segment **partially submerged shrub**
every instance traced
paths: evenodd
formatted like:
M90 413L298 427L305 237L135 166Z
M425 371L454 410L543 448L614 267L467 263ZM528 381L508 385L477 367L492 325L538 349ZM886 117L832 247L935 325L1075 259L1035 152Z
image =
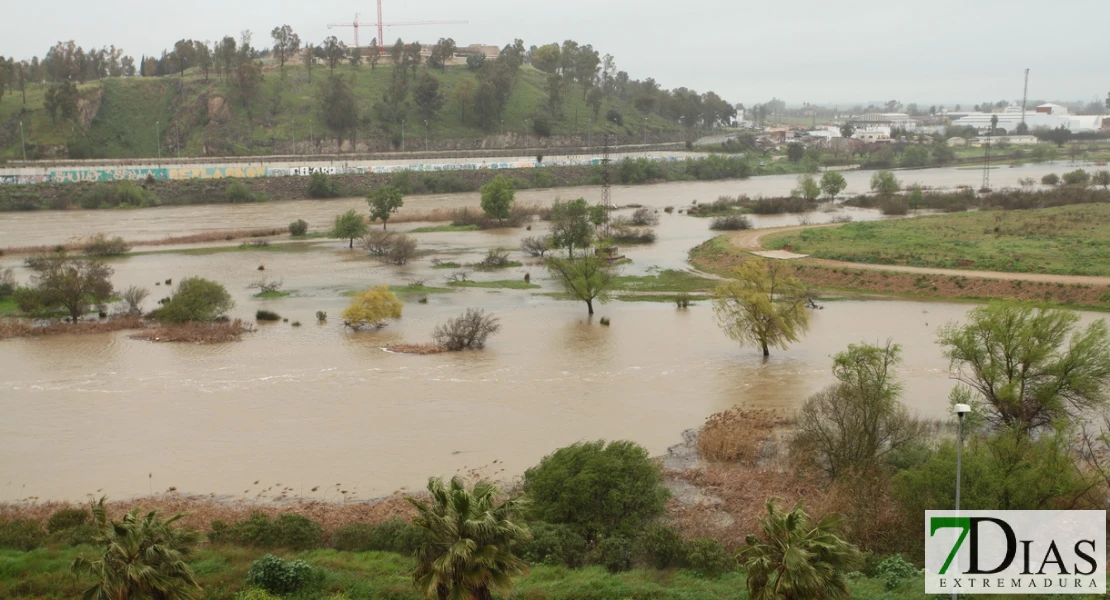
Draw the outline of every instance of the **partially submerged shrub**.
M318 311L317 310L316 315L317 320L323 322L327 320L327 312L323 311Z
M263 321L277 321L281 319L280 315L274 312L268 310L262 309L256 310L256 320Z
M623 244L647 244L654 243L657 239L654 231L650 228L624 227L619 227L611 229L611 238L613 242Z
M368 290L362 293L343 311L342 316L347 327L358 329L365 327L374 328L380 328L384 326L387 319L399 319L401 316L403 304L387 286L380 286Z
M899 196L889 196L881 199L879 203L879 210L883 215L892 216L908 215L909 207L909 203L906 198Z
M520 247L521 251L535 257L542 257L550 248L550 238L542 236L530 236L522 239Z
M389 251L385 258L387 262L397 265L404 265L416 254L417 242L415 237L401 234L392 238Z
M659 219L657 215L649 208L645 207L641 207L634 211L630 219L631 224L635 226L651 226L658 225Z
M279 595L290 594L297 591L311 580L313 571L309 564L301 560L285 561L284 559L268 554L251 564L247 574L247 583Z
M752 228L751 220L746 215L727 215L714 218L711 222L710 227L711 230L747 230Z
M392 248L394 238L396 237L396 233L386 230L372 229L360 239L360 246L366 250L371 256L386 256Z
M299 219L289 224L289 231L292 236L297 237L306 235L308 230L308 223L302 219Z
M155 318L164 321L178 323L190 321L213 321L222 316L235 305L226 289L218 283L198 277L192 277L181 280L173 296L151 315Z
M117 236L109 238L105 233L98 233L89 239L83 246L82 251L85 255L92 256L116 256L126 254L131 248L122 237Z
M121 299L126 305L128 314L135 315L140 315L142 312L141 308L143 300L149 296L149 291L142 287L138 286L130 286L120 294Z
M482 349L489 335L496 333L500 328L497 318L481 309L468 309L464 314L436 327L432 335L436 343L452 351L460 351L466 349Z
M497 268L501 268L509 265L510 261L508 251L501 248L487 250L487 254L479 264L483 268L490 269Z

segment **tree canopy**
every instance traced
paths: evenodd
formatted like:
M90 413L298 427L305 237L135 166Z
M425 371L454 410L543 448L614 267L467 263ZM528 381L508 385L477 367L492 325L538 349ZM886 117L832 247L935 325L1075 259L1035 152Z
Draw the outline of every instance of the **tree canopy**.
M368 197L368 201L370 208L370 216L372 223L381 220L383 224L383 229L387 229L387 222L391 215L403 206L403 195L400 189L391 185L386 185L378 188L369 193Z
M388 286L379 286L367 290L355 298L342 314L346 326L356 329L367 327L374 328L382 328L388 319L401 319L403 304L393 292L389 290Z
M349 248L353 248L353 240L366 234L368 227L364 218L353 209L345 213L336 216L334 224L329 237L349 240Z
M488 217L497 219L500 224L511 215L515 194L515 187L512 179L498 174L492 181L481 187L481 208Z
M788 344L799 341L808 328L808 316L806 312L807 294L805 286L793 276L792 271L783 261L750 257L734 270L734 278L717 287L714 294L714 309L719 323L729 337L743 344L754 344L761 348L764 356L768 356L770 347L786 348Z

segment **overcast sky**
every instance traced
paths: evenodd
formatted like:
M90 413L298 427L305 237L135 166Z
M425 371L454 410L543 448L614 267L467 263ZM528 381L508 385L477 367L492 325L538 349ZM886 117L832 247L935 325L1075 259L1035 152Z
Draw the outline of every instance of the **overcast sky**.
M615 56L619 68L634 78L654 77L662 86L716 91L731 102L758 103L775 96L791 103L851 104L894 99L923 104L967 104L1021 98L1023 70L1031 68L1029 98L1101 101L1110 89L1110 42L1105 28L1110 19L1110 0L934 0L930 2L793 0L785 2L614 0L383 0L384 21L466 19L469 24L391 28L384 37L433 42L440 37L453 37L460 46L475 43L503 45L520 36L528 46L571 39ZM257 47L270 46L269 32L275 25L290 24L303 40L316 42L333 33L350 44L354 39L350 28L327 30L328 22L351 22L357 10L366 24L376 22L374 1L334 0L324 3L287 0L191 0L187 2L151 2L147 0L60 1L20 3L18 18L4 18L0 24L0 56L41 57L53 42L72 39L85 48L116 44L131 55L158 54L179 38L212 40L250 28ZM364 44L376 35L369 27L360 34Z

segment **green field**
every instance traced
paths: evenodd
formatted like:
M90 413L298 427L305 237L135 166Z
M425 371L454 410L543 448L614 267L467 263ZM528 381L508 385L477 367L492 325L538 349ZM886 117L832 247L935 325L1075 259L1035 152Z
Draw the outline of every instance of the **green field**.
M336 146L325 126L316 101L317 86L328 78L328 69L317 64L310 77L304 65L287 65L284 72L266 68L258 95L247 107L232 85L211 73L207 81L196 69L187 70L183 79L176 76L111 78L79 85L82 98L90 98L103 89L102 105L86 131L70 122L52 122L43 105L46 84L28 84L25 105L20 94L9 94L0 99L0 123L14 124L6 132L0 131L0 159L17 159L22 157L18 123L22 121L30 159L41 156L46 147L68 144L81 147L89 158L137 158L161 156L262 155L288 152L290 141L321 140L316 152L335 152ZM521 68L500 122L484 130L474 120L469 106L465 115L453 92L460 81L476 77L464 67L450 67L442 71L420 67L417 74L427 71L439 80L446 102L427 124L429 142L443 138L473 138L501 132L531 133L533 118L550 115L542 107L546 99L546 74L526 65ZM606 99L596 122L579 86L575 85L565 92L561 118L552 122L552 135L620 134L639 137L644 132L678 131L678 125L652 113L645 122L632 105L612 95ZM372 108L392 82L392 65L354 67L348 64L336 67L335 74L351 81L365 124L358 130L359 137L389 138L401 128L382 130ZM424 119L409 100L405 129L406 150L423 149L425 133ZM216 98L223 98L230 113L208 114ZM626 116L621 127L604 118L610 108Z
M641 276L617 276L613 278L613 291L634 292L703 292L712 290L720 283L716 280L686 271L667 269L653 275Z
M744 574L737 572L714 579L702 578L687 570L634 570L613 575L600 567L573 569L560 566L536 565L517 580L512 596L497 597L537 600L621 600L628 599L679 600L719 600L748 598ZM318 550L298 553L274 552L288 559L301 558L317 569L317 582L285 598L387 598L397 600L421 600L411 583L412 559L393 553ZM0 597L17 599L78 598L89 580L76 580L68 570L73 558L80 555L92 557L94 548L80 546L75 548L43 549L26 552L0 549ZM251 562L265 554L266 550L214 545L197 551L189 561L203 590L194 596L199 600L230 600L245 587L246 572ZM893 590L885 590L883 581L860 576L848 579L852 597L862 599L899 600L922 597L920 580L906 579Z
M789 248L795 252L827 259L855 262L958 269L1099 276L1110 276L1110 204L1091 204L1032 210L974 212L874 222L853 223L834 228L811 229L764 238L763 245L775 249Z

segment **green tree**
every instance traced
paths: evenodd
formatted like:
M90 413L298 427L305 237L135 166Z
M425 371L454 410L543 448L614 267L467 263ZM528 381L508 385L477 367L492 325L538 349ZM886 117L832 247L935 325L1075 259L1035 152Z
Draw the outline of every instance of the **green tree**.
M1101 186L1105 189L1110 188L1110 171L1106 170L1100 170L1095 172L1091 180L1092 184Z
M194 46L193 53L197 67L204 71L205 81L207 82L209 78L209 72L213 65L213 57L212 50L206 42L194 41Z
M474 101L476 92L476 85L473 79L469 78L463 78L455 87L454 94L455 100L459 107L460 111L460 122L466 124L466 108L472 105Z
M418 512L412 523L426 532L426 539L416 551L417 564L413 576L415 586L427 597L442 600L491 600L495 591L507 595L513 584L513 577L523 573L527 565L517 554L519 546L531 538L528 529L513 520L523 501L513 496L497 502L499 491L495 484L483 480L476 482L471 490L467 490L462 478L454 477L447 486L440 478L430 478L427 488L431 496L431 503L408 498Z
M932 150L932 159L935 164L942 165L951 163L955 158L955 151L947 143L938 140Z
M840 132L842 137L846 138L850 138L854 135L855 131L854 126L850 123L845 123L839 127Z
M442 71L445 71L446 64L454 55L456 48L456 42L451 38L440 38L433 48L427 62L428 66L432 68L438 68Z
M792 193L803 198L808 201L816 200L820 195L821 191L820 187L812 175L806 174L798 177L797 181L798 185Z
M272 52L277 55L279 61L279 65L283 70L286 60L294 55L300 48L301 41L299 35L295 33L289 25L282 25L273 29L271 35L274 42L272 48Z
M1090 180L1090 176L1084 169L1078 169L1073 171L1064 173L1062 176L1062 180L1066 185L1078 187L1086 187Z
M312 69L316 60L316 55L317 48L314 44L306 43L304 47L303 60L305 66L308 74L308 83L311 84L312 78Z
M873 174L870 183L871 190L883 196L889 196L901 190L901 184L896 178L892 172L883 170L885 171L879 171Z
M97 534L95 545L100 548L100 555L92 560L81 555L74 559L70 569L76 574L93 577L94 584L85 590L82 597L89 600L126 600L142 598L154 598L168 600L188 600L200 588L187 561L191 548L199 538L196 532L180 528L173 525L185 515L177 514L165 520L158 519L156 510L141 517L137 508L130 511L119 521L108 521L103 497L91 506Z
M356 139L359 122L358 108L353 90L350 84L341 76L332 75L318 85L317 94L317 102L322 119L329 129L336 135L337 143L337 150L341 152L344 138ZM353 142L351 150L355 150Z
M581 442L562 448L547 456L536 466L526 470L524 477L524 491L531 502L530 513L541 522L571 525L591 543L608 536L635 537L646 524L663 513L670 493L663 484L663 476L644 448L631 441L614 441L607 444L601 440L592 442Z
M380 219L383 223L383 230L387 228L387 222L391 215L403 206L403 195L400 189L391 185L386 185L373 190L368 196L368 201L370 208L370 214L371 222L375 222Z
M800 143L795 142L788 145L787 148L787 158L792 162L798 163L805 157L805 147Z
M613 285L614 266L603 257L587 253L577 258L564 258L549 257L546 263L547 269L562 286L567 294L586 303L590 315L594 314L593 302L596 300L602 304L609 300L609 291Z
M590 107L593 114L593 119L596 123L603 105L604 95L603 89L595 86L589 90L589 93L587 99L587 103Z
M112 295L113 287L110 279L114 271L102 261L72 258L62 252L36 256L28 260L28 265L35 273L31 280L34 287L38 302L42 307L50 309L64 309L75 322L94 306L103 305Z
M838 515L826 515L815 524L799 503L789 512L780 511L775 505L775 498L767 502L767 518L760 519L762 538L749 534L738 556L748 574L747 587L752 600L806 600L818 598L832 600L850 597L844 575L862 565L862 558L857 548L837 536L844 520Z
M481 187L481 208L488 217L497 219L500 226L505 219L510 217L514 201L515 192L513 180L499 174L492 181Z
M414 41L406 46L404 53L404 64L412 70L412 75L415 76L416 71L420 64L422 56L421 54L422 46L419 42Z
M593 227L590 221L590 206L583 197L573 201L555 201L550 214L552 247L557 248L567 248L569 258L574 258L574 248L586 249L591 242L593 235Z
M44 106L50 115L52 123L56 124L59 115L63 122L75 120L77 115L77 106L80 95L74 82L67 80L50 85L44 94Z
M345 44L334 36L330 36L326 38L321 46L323 57L326 61L329 67L329 71L333 76L335 66L341 62L347 55L347 50Z
M820 180L820 189L831 198L835 200L836 196L847 187L847 183L842 174L836 171L826 171L822 176Z
M545 89L547 93L547 106L552 119L557 119L563 103L563 92L564 80L563 76L557 73L552 73L547 76Z
M537 69L546 73L555 73L560 65L561 59L561 52L558 44L548 44L536 48L532 54L531 63Z
M1058 148L1062 148L1072 137L1072 132L1066 127L1062 125L1058 127L1047 131L1040 137L1056 144Z
M850 344L847 350L834 355L833 374L838 382L810 397L799 411L797 429L793 444L804 455L811 454L831 478L849 472L864 473L875 468L883 457L897 451L918 440L923 432L919 423L900 401L903 387L895 378L894 370L901 361L901 346L888 342L884 347Z
M1104 320L1098 319L1083 329L1078 328L1079 314L1065 310L1001 302L993 302L970 311L966 324L949 323L939 330L938 340L950 362L953 377L962 384L953 391L952 400L973 405L973 411L995 426L1008 426L1029 433L1040 428L1045 428L1060 420L1077 419L1085 412L1105 406L1107 387L1110 383L1110 333Z
M253 61L248 60L240 64L235 73L234 83L237 91L246 108L249 116L251 113L251 103L255 101L261 89L262 77L261 67Z
M213 321L221 317L236 305L224 286L216 282L198 277L190 277L180 281L173 295L160 309L154 311L153 316L159 320L176 323Z
M717 287L714 293L714 308L719 324L730 338L744 344L750 343L760 346L765 357L769 355L769 347L774 346L785 349L788 343L799 341L808 328L808 316L806 312L807 292L804 285L794 277L789 267L782 260L767 260L751 256L733 271L735 278Z
M366 234L368 230L368 226L364 218L353 209L336 217L329 237L349 240L349 248L353 250L353 240Z
M930 154L927 147L919 145L910 145L904 150L901 162L901 166L906 167L920 167L928 165L930 161Z
M425 72L417 80L413 88L413 99L421 116L430 120L435 118L437 112L441 109L445 102L445 96L440 90L440 83L435 77Z

